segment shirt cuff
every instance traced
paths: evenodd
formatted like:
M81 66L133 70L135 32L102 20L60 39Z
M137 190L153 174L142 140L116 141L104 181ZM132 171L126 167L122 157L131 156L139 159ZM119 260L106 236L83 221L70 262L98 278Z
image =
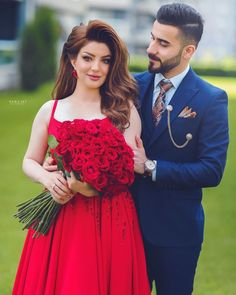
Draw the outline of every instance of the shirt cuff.
M156 181L156 177L157 167L156 161L155 160L156 167L152 173L152 181L155 182Z

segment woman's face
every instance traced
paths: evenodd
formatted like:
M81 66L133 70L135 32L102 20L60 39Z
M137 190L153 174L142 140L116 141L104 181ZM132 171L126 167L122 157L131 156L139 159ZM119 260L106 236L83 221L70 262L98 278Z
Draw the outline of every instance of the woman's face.
M77 73L78 79L78 83L88 88L100 88L104 83L107 77L109 71L111 58L111 54L110 50L106 44L94 41L90 41L88 44L81 48L75 60L71 60L72 64Z

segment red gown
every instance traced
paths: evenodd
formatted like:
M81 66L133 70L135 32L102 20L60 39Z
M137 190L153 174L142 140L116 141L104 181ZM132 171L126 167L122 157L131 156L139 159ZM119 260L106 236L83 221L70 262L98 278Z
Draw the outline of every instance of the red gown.
M112 197L106 197L102 198L98 196L87 198L78 194L62 208L56 220L50 229L47 235L36 238L32 238L34 231L30 228L26 238L13 289L13 295L150 295L143 245L134 203L127 187L126 191L114 193ZM57 101L55 101L49 126L49 134L57 135L57 127L61 124L54 117Z

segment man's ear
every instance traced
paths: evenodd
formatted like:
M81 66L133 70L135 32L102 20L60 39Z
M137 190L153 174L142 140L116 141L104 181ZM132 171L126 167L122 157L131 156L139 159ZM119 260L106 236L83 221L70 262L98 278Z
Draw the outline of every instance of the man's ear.
M194 54L196 50L196 46L194 45L186 45L183 50L183 58L188 60L191 59L191 58Z

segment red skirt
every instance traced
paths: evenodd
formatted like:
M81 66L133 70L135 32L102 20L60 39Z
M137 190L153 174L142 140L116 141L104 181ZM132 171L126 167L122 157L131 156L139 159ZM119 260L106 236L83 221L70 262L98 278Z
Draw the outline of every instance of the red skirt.
M33 238L34 231L29 229L24 246L13 289L13 295L100 295L151 295L147 275L143 244L134 203L129 191L110 197L97 197L87 198L78 194L70 202L63 206L56 220L47 235Z

